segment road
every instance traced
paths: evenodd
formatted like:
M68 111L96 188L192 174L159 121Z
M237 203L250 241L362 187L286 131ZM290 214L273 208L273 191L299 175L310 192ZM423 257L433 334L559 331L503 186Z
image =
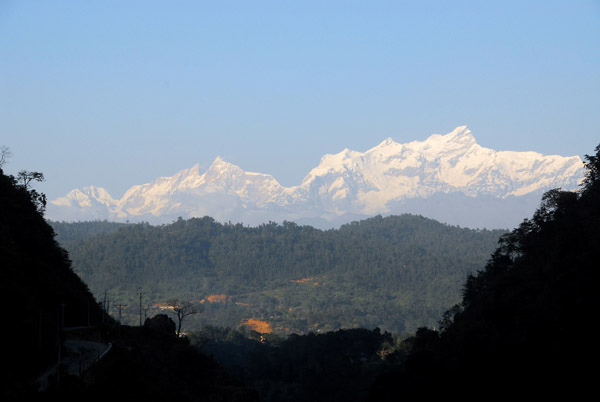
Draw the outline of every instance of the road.
M103 358L112 348L112 344L107 344L84 340L72 339L68 339L63 344L63 353L61 357L60 365L63 369L61 375L83 376L91 367L96 362ZM55 374L59 366L58 362L38 377L37 382L39 391L45 391L48 387L48 380L50 376Z

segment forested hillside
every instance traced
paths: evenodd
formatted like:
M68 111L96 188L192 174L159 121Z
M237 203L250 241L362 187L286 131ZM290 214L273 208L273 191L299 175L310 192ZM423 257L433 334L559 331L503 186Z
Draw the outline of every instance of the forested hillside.
M56 234L56 240L61 244L66 244L104 234L108 234L117 231L118 229L127 225L126 223L110 222L106 220L102 221L66 222L49 221L49 223L53 228Z
M204 314L193 317L203 322L189 322L196 328L203 324L236 327L245 319L264 320L275 332L286 333L360 327L385 329L397 332L411 331L422 325L435 326L443 311L458 302L460 286L469 274L485 264L503 231L474 230L450 226L418 216L405 215L373 218L345 225L337 230L324 231L288 222L248 227L241 224L221 224L208 217L176 221L169 225L153 226L146 224L124 225L114 232L107 222L53 224L73 260L76 271L99 298L106 290L113 299L137 307L136 293L142 291L148 303L156 303L178 298L203 304ZM94 232L106 231L93 237L80 233L83 226ZM136 307L131 307L124 315L137 314Z
M464 287L462 302L445 314L441 333L422 328L411 341L413 350L404 365L380 379L371 396L372 401L394 401L413 394L425 397L458 395L462 397L508 396L512 398L516 395L542 397L563 395L572 400L584 399L596 391L598 352L595 323L600 306L600 294L597 290L600 255L600 145L595 155L587 156L587 175L582 189L577 192L568 192L558 189L547 192L537 212L510 233L502 237L500 244L484 269L470 275Z

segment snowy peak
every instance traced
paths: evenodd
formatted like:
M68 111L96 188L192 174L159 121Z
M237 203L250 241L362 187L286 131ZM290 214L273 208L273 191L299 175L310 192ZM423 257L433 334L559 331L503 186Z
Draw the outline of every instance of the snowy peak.
M213 162L208 169L206 173L217 175L243 175L244 171L236 165L235 165L224 160L221 156L217 156Z
M460 126L445 135L433 134L425 140L400 144L389 138L364 152L345 149L338 153L324 155L317 166L309 172L299 186L283 187L269 174L248 172L218 156L204 172L198 164L167 177L161 177L149 183L133 186L118 200L113 199L104 188L91 186L73 191L49 204L48 217L59 220L104 218L122 220L145 220L162 223L178 216L192 217L208 215L222 221L235 221L254 224L277 220L336 222L353 217L405 212L418 213L455 224L465 224L455 219L456 213L446 209L451 208L446 200L453 200L456 209L466 205L464 215L482 217L474 227L505 227L518 222L535 210L542 192L551 188L576 189L585 172L580 157L547 156L534 152L497 151L480 146L467 126ZM521 211L525 201L520 201L521 209L512 206L499 214L499 207L529 196L526 212L506 224L489 223L485 218L496 214L498 221L504 222L513 209ZM494 208L478 214L474 205L484 197L488 208Z
M99 201L104 205L108 205L114 202L114 199L110 195L106 189L99 187L90 186L84 188L85 193Z
M62 206L85 207L91 207L93 202L108 206L115 202L115 201L104 188L92 186L82 188L84 190L75 189L68 193L65 197L61 197L51 203Z
M464 126L460 126L456 127L453 131L443 136L444 137L448 138L448 140L459 141L463 140L464 139L475 141L475 140L470 129L465 125Z
M195 164L192 168L183 170L176 174L177 180L171 185L175 188L193 188L199 185L202 179L202 175L203 175L200 171L200 164Z
M238 166L226 161L221 157L217 157L202 177L203 177L204 184L216 187L223 191L234 193L244 197L257 188L272 191L281 191L282 187L273 176L266 174L244 171Z
M457 148L462 148L467 149L473 146L478 145L471 131L465 126L458 127L450 133L442 137L442 139L446 140L445 144L448 149L454 146Z
M240 179L244 180L250 177L260 177L266 180L275 180L272 175L253 172L247 172L236 165L226 161L222 157L218 156L213 162L204 174L205 180L209 178L221 178Z
M391 137L389 137L372 149L379 148L383 148L392 147L399 144L394 141Z
M470 197L487 196L501 199L511 196L521 196L558 186L574 190L583 173L581 160L577 157L547 157L537 153L523 152L499 152L479 146L467 126L461 126L446 135L435 134L423 141L415 141L405 144L399 144L389 138L364 153L345 150L338 154L323 157L319 165L308 174L301 185L314 198L319 197L321 205L328 205L331 211L337 212L349 210L366 214L389 212L391 204L404 199L431 197L436 194L461 193Z
M459 126L451 132L445 135L435 134L432 135L424 141L415 141L406 145L411 148L421 152L426 155L431 156L460 152L466 152L474 147L479 147L470 130L465 126Z

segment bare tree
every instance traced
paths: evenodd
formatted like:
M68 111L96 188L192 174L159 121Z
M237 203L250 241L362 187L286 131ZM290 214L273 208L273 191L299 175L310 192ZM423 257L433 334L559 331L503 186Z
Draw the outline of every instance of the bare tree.
M178 320L177 331L177 337L179 337L181 332L182 323L185 317L194 314L201 312L201 310L188 301L171 300L167 303L170 308L176 315Z
M6 162L7 162L10 157L12 157L12 153L7 146L0 146L0 170Z

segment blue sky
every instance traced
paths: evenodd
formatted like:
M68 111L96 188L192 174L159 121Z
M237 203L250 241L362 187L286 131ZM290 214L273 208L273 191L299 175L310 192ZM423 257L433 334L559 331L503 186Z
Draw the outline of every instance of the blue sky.
M536 151L547 154L576 155L591 154L600 141L600 1L280 1L54 1L0 0L0 145L8 146L14 155L5 169L10 174L22 169L42 171L48 180L38 187L52 199L87 185L103 186L116 198L128 188L200 163L206 169L218 155L246 170L273 174L283 185L297 185L324 153L337 153L346 147L363 152L389 137L400 143L423 139L434 133L445 134L460 125L469 125L480 145L500 150Z

